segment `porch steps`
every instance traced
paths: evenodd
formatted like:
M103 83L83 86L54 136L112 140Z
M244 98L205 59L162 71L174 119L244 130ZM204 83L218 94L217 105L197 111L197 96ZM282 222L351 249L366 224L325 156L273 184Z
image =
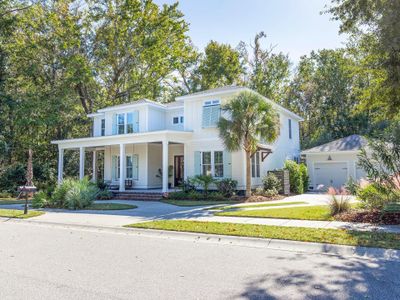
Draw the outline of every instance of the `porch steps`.
M161 200L162 198L162 193L158 192L123 192L113 191L113 200L133 200L154 201Z

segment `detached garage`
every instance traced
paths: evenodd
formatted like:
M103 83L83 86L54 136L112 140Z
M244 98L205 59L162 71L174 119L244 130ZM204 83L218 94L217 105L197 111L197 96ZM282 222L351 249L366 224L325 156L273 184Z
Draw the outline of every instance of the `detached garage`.
M310 177L310 190L325 190L331 186L339 188L345 184L351 176L354 179L359 180L365 176L364 170L358 166L358 155L363 147L367 145L367 141L364 137L357 135L353 135L302 151L302 154L305 159Z

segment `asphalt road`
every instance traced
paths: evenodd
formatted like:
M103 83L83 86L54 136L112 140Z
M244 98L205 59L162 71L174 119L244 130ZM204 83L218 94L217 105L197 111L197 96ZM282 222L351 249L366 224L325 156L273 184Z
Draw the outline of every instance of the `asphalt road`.
M185 299L388 299L400 299L400 262L316 254L309 254L248 247L195 242L186 240L146 237L123 233L117 233L34 225L30 224L1 222L0 227L0 299Z

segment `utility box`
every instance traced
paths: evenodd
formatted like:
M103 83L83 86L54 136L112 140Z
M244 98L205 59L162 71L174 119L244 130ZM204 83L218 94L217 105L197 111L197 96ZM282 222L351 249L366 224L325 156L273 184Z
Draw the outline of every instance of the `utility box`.
M268 173L272 173L273 174L279 179L281 183L281 187L279 191L279 193L285 195L289 195L290 193L290 189L289 172L288 170L280 169L282 170L278 170L268 171Z

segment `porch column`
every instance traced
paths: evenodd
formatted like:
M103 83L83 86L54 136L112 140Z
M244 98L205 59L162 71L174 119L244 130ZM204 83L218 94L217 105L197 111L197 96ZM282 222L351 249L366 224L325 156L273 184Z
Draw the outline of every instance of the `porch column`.
M93 168L92 177L92 181L95 182L96 182L97 178L97 152L95 149L93 152L93 163L92 170Z
M168 141L164 140L165 141L162 141L162 182L162 192L168 192L168 143L169 145Z
M119 191L125 191L125 161L126 157L125 152L125 144L120 144L120 178L119 187Z
M83 179L84 175L85 157L85 149L84 147L80 147L80 157L79 174L79 178L82 179Z
M58 166L58 184L62 184L61 183L63 179L63 174L64 156L64 149L60 148L59 149Z

